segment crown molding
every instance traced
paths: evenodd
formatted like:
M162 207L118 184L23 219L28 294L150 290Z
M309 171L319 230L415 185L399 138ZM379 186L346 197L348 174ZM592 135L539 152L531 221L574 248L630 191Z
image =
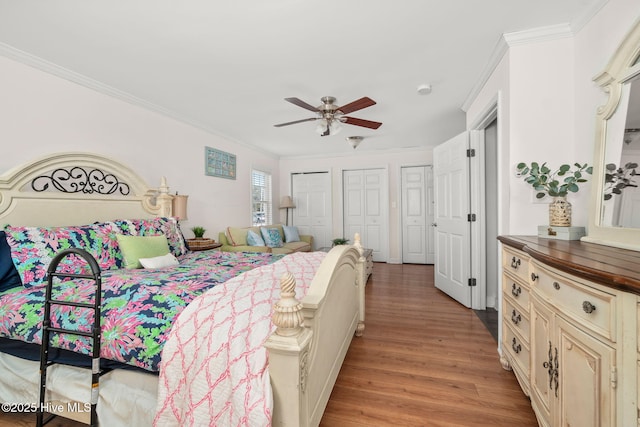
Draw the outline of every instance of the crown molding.
M220 133L204 123L187 118L173 111L147 101L103 83L45 60L41 58L0 42L0 55L15 61L63 79L133 105L159 114L182 123L184 123L213 135L220 137L275 159L279 159L278 155L242 141L233 138L227 135Z
M558 39L572 37L588 23L608 2L608 0L593 0L583 13L568 23L536 28L529 30L503 34L498 41L485 67L481 73L477 82L471 90L461 107L464 112L467 112L473 102L492 74L499 63L510 47L525 44Z

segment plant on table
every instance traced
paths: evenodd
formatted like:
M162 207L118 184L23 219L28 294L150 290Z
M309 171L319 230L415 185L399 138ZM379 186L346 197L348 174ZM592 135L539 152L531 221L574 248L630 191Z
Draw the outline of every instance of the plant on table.
M350 239L340 238L334 238L332 241L332 246L348 244L349 240Z
M191 228L191 230L194 234L195 238L199 238L197 239L203 238L204 234L206 231L206 229L204 227L200 226L195 226Z

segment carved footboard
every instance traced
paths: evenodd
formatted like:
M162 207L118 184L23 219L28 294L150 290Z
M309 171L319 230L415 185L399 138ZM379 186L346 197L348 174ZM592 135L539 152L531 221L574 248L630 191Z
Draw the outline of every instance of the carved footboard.
M278 328L265 344L269 353L269 368L274 398L273 426L315 426L319 424L333 387L354 334L361 335L364 329L364 305L365 261L359 235L355 235L354 246L337 246L330 251L320 267L304 299L300 302L295 299L295 280L289 273L281 279L282 292L280 301L276 305L273 321Z

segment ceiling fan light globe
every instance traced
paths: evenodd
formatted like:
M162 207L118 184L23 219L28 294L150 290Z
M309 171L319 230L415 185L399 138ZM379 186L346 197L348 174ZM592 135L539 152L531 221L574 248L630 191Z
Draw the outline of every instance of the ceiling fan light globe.
M319 119L316 128L316 132L320 135L322 136L326 131L328 127L328 124L326 119Z

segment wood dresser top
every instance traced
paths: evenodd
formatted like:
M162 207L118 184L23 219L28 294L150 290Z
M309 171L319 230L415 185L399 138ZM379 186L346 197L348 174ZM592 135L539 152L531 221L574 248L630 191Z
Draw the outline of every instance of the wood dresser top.
M498 239L504 244L522 251L545 264L567 273L599 283L603 285L640 295L640 252L584 242L541 238L534 236L499 236Z

